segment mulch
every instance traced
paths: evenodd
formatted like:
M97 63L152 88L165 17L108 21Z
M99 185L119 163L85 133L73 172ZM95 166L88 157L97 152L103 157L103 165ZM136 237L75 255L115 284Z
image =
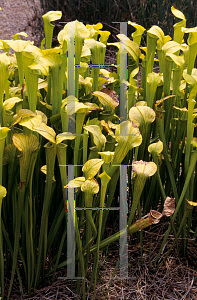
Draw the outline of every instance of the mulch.
M139 239L137 235L128 238L128 273L129 279L121 279L118 269L115 276L109 289L110 281L114 271L116 263L119 257L119 245L117 242L112 244L107 248L100 252L99 268L96 289L96 295L95 299L104 299L109 288L107 299L119 299L123 300L127 299L138 300L188 300L197 299L197 244L196 240L188 239L187 258L182 257L181 252L182 239L178 238L179 252L179 256L175 245L166 259L165 256L174 241L174 236L172 231L165 245L159 260L154 266L155 259L158 253L169 224L168 220L143 231L143 244L142 257L141 255ZM57 270L54 281L40 289L34 291L34 295L30 297L26 293L24 287L24 299L33 300L46 300L50 299L54 300L75 299L82 299L82 296L77 296L76 292L77 286L76 281L57 279L66 273L66 269ZM22 299L18 286L16 281L12 291L11 300L18 299ZM88 273L89 277L85 279L86 292L89 286L93 263L90 261ZM93 286L88 296L87 294L85 299L94 299L94 292ZM7 290L9 287L9 282L7 279L6 284ZM165 259L162 263L163 257Z

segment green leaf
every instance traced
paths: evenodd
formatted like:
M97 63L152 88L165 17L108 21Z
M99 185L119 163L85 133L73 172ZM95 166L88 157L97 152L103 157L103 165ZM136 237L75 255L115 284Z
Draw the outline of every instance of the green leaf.
M161 98L160 100L157 100L155 105L156 107L162 104L163 104L164 101L171 98L175 97L177 95L171 95L167 96L165 98Z
M129 112L129 117L132 122L137 126L139 127L144 126L146 126L153 122L155 119L155 113L153 109L147 106L135 106L137 107L132 107Z
M107 130L108 134L110 134L112 137L114 134L114 133L110 128L109 123L105 123L107 122L105 120L101 120L100 123L105 130L106 132Z
M184 70L183 73L183 77L188 84L195 86L197 83L197 76L193 75L187 74L187 70Z
M114 157L113 158L112 165L120 164L129 151L135 147L139 146L142 142L142 137L140 133L138 128L134 127L130 121L123 121L116 129L114 137L118 143L118 144L115 149Z
M89 37L90 33L89 31L84 24L76 20L68 23L67 23L63 29L63 30L60 31L58 35L58 40L60 44L63 44L64 40L69 41L69 40L71 37L75 37L75 40L79 39L80 40L84 40L84 39Z
M96 103L86 102L83 104L88 107L88 110L99 110L100 109L98 105Z
M4 53L0 53L0 126L3 125L2 114L3 116L3 106L4 92L6 88L8 77L9 79L9 74L8 67L10 63L10 60L8 56Z
M196 98L197 90L197 85L195 85L190 92L188 102L190 100L194 100Z
M3 167L3 158L4 152L5 140L7 136L8 132L9 130L10 132L10 129L6 127L0 127L0 185L2 185L2 181Z
M50 127L43 123L37 123L37 125L33 127L33 131L36 131L37 132L44 137L50 141L50 142L55 143L56 143L55 136L56 138L56 134L54 130Z
M96 125L87 125L89 126L84 126L83 128L88 131L92 133L93 137L93 140L95 144L97 147L98 151L100 151L104 150L105 145L106 141L106 137L102 134L100 127Z
M147 106L147 102L142 100L137 102L136 102L135 106L137 107L138 106ZM151 74L150 72L149 74Z
M168 41L167 44L166 42L162 48L162 49L165 53L172 54L170 53L175 53L180 50L185 50L185 46L178 43L174 41Z
M75 21L69 22L68 22L58 36L58 39L63 48L64 48L65 41L67 42L68 48L71 41L74 41L75 45L75 64L78 65L80 64L82 51L83 46L84 42L84 39L89 37L90 32L89 31L84 24L76 20ZM75 76L78 76L79 69L77 70L76 71L77 75ZM76 82L78 85L78 77L76 77ZM69 66L69 61L68 64Z
M108 80L105 78L99 77L98 80L98 85L97 89L100 91L103 87L103 83L104 84L108 83Z
M50 105L47 103L40 100L38 101L49 110L52 111L52 105Z
M81 186L81 190L86 193L95 194L97 194L99 191L99 185L95 179L88 179L90 180L86 180Z
M41 172L45 174L46 176L47 174L47 165L45 165L40 168ZM55 178L54 174L53 177L53 181L56 181Z
M104 162L104 160L100 159L91 159L87 161L84 165L82 169L82 171L83 171L85 175L85 180L90 179L94 178L94 177L98 172Z
M130 77L134 78L138 73L139 71L139 67L135 68L130 74ZM131 84L130 80L129 81Z
M30 134L17 133L13 135L13 142L17 149L21 152L22 152L19 158L20 162L20 179L22 184L25 183L26 183L27 175L29 168L29 166L31 159L32 154L38 149L39 145L39 143L37 138L35 135L31 134Z
M94 92L93 91L93 95L97 97L98 97L99 100L103 106L109 105L112 109L116 109L114 108L117 107L119 105L118 102L114 101L110 96L105 93L98 91Z
M6 196L7 192L6 188L1 185L0 186L0 199L2 202L2 199ZM0 205L1 207L1 203Z
M29 134L17 133L13 135L13 142L15 146L16 146L19 151L24 152L28 149L28 151L32 152L36 151L39 145L39 143L37 137L35 135Z
M14 154L15 156L15 151L16 149L13 143L12 144L8 144L5 148L3 154L3 165L5 165L11 163L13 159Z
M47 118L45 114L41 111L36 110L36 115L40 115L42 119L42 122L46 124L47 124Z
M182 67L184 65L185 61L184 60L184 56L178 56L174 54L170 53L166 53L166 56L170 57L175 63L176 64L180 67Z
M88 61L90 59L91 53L90 49L88 45L83 45L82 49L81 58L85 58L84 59L86 58Z
M26 55L30 57L28 58L32 58L43 57L43 53L42 53L41 49L40 49L34 45L30 43L24 48L23 53L23 55Z
M0 186L0 214L1 214L1 210L3 198L6 197L7 193L7 192L6 188L1 185ZM1 219L1 215L0 216L0 221Z
M22 119L19 123L19 125L24 126L29 129L32 130L33 130L34 126L39 126L40 123L42 123L42 119L41 115L37 115L34 117L29 117Z
M84 62L85 63L81 62L80 63L79 72L81 73L85 73L89 67L88 64Z
M85 177L78 177L73 180L69 181L69 183L65 186L63 187L66 188L74 188L81 187L81 186L85 181Z
M193 206L197 206L197 202L190 201L186 199L186 200L189 204L189 205Z
M181 18L181 21L173 25L174 29L174 31L173 40L181 44L184 40L183 39L184 34L183 29L184 28L186 27L186 20L184 14L180 11L176 9L175 9L172 5L171 10L175 17L179 18L180 20Z
M56 140L56 144L58 144L62 142L64 140L72 140L76 138L76 136L69 132L63 132L65 133L61 133L57 135Z
M3 139L5 139L7 136L8 131L10 131L10 129L6 127L0 127L0 140Z
M86 112L91 108L85 105L81 102L79 102L77 98L71 95L67 97L64 101L62 107L67 101L67 105L65 109L65 110L69 116L70 115L71 115L75 113L81 113Z
M123 34L118 34L117 36L121 41L123 44L125 48L128 52L133 58L136 62L140 56L141 52L140 53L139 45L133 41L131 41L128 37Z
M107 44L107 40L108 40L110 34L112 34L108 31L104 31L98 30L98 32L100 35L99 41L105 44L106 45Z
M156 73L152 72L154 73L149 73L147 77L147 81L149 84L153 84L157 86L160 84L161 80L161 76L157 73Z
M112 178L108 175L107 174L105 171L98 176L100 177L102 186L106 186L111 179Z
M16 52L22 52L28 44L32 44L33 43L29 41L19 40L10 40L6 41L9 46Z
M1 66L0 64L1 70L2 73L2 68L4 67L8 68L6 67L10 64L10 60L8 56L4 53L0 53L0 62Z
M157 169L157 165L153 162L147 162L140 160L141 161L137 161L133 162L132 167L133 170L136 174L145 176L146 177L150 177L154 175L156 173Z
M136 30L133 34L132 32L133 41L136 42L139 46L140 44L142 35L146 29L142 26L130 21L128 21L128 24L134 27L135 29L136 27Z
M60 11L49 11L44 15L42 16L44 23L44 27L46 43L46 47L47 49L51 48L52 38L53 34L53 30L55 26L51 24L51 21L55 21L61 19L62 15L62 12Z
M152 108L153 107L153 103L155 95L157 88L161 82L161 75L157 73L151 72L153 73L149 73L147 77L147 105Z
M15 104L23 101L24 100L18 97L13 97L11 98L10 98L4 101L3 104L4 110L9 110L13 108Z
M158 156L163 150L163 143L160 141L156 142L158 143L153 143L148 146L148 150L152 155L152 153L156 153Z
M182 108L181 108L174 106L172 107L180 111L184 112L188 112L188 109L186 107Z
M190 29L186 28L182 28L182 31L185 33L189 33L189 36L187 42L189 46L194 44L197 43L197 29L196 27L194 28L188 28Z
M99 30L103 28L103 25L100 23L95 24L91 25L87 24L86 27L89 31L90 33L90 34L89 38L93 38L93 39L97 40L98 32Z
M42 89L46 89L48 86L48 84L47 79L43 79L39 78L38 83L38 90Z
M103 162L108 164L111 163L112 159L113 161L114 152L106 151L102 151L104 152L99 152L97 153L101 155L101 159L105 161Z
M171 9L171 11L175 17L180 18L178 19L186 20L184 14L180 11L172 6Z
M48 76L49 74L49 68L52 64L51 61L50 61L45 57L40 57L42 58L37 58L32 64L28 66L29 69L33 71L33 70L38 72L39 75L39 71L41 71L43 75Z
M155 38L157 37L160 41L161 42L164 44L164 34L163 30L159 27L155 25L153 25L147 32L149 35Z
M94 30L98 31L98 30L103 28L103 27L102 23L96 23L98 24L94 24L92 25L88 24L85 26L89 29L93 28Z
M41 64L41 70L43 67L43 70L48 68L49 66L52 70L53 67L59 66L57 65L61 66L62 62L62 59L58 52L57 52L55 48L51 49L47 50L46 49L45 54L40 60ZM47 51L47 54L46 52Z
M13 121L12 126L13 126L18 123L19 123L21 119L28 117L32 117L30 116L35 117L36 115L36 113L34 113L30 110L26 109L20 109L18 113L17 114L13 116Z
M102 43L94 40L95 39L87 39L84 41L84 45L90 49L92 57L92 64L102 64L103 59L103 55L102 54L106 48L105 44Z
M10 97L14 97L16 94L20 95L21 93L21 88L19 87L10 87L9 91L9 95Z
M19 35L24 37L28 37L28 34L24 32L19 32L21 33L15 33L17 34L13 35L13 39L16 40L21 40L19 37Z
M79 84L85 85L87 87L91 90L92 88L92 84L93 80L92 77L87 77L84 79L82 75L79 74Z
M42 50L43 55L47 57L47 56L51 57L49 56L55 54L53 53L60 54L61 52L61 48L59 47L53 47L55 48L47 49Z
M36 116L34 117L32 116L23 118L19 123L18 121L19 125L20 125L24 126L31 130L33 130L34 125L35 126L39 126L39 124L43 122L43 123L47 124L47 119L46 115L42 112L40 111L36 111Z

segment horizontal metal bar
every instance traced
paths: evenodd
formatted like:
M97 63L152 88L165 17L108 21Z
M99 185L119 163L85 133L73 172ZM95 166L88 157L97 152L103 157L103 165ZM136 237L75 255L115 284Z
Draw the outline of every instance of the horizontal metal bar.
M104 208L100 207L75 207L75 210L95 210L93 211L100 210L111 210L115 211L116 210L120 210L120 208L118 207L102 207Z

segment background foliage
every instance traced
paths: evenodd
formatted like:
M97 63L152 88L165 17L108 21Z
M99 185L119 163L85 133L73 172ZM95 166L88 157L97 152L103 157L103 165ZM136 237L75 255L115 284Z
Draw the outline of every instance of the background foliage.
M171 5L183 12L187 21L187 27L195 27L197 18L197 2L189 0L176 1L162 0L151 0L147 1L143 0L93 0L92 1L84 0L76 1L78 0L40 0L43 14L51 10L58 10L62 11L62 17L61 22L57 22L55 32L55 37L59 26L59 30L64 26L63 22L67 22L77 20L85 23L94 24L101 21L104 26L103 30L109 30L112 34L108 41L116 40L117 29L119 29L119 25L112 22L124 22L129 20L143 26L148 30L151 26L156 25L160 27L164 32L165 34L173 35L173 26L175 18L171 12ZM39 26L42 27L42 22L41 15L39 16L36 10L36 5L35 7L35 11L39 20ZM145 36L142 40L142 45L146 41ZM30 2L35 0L26 0ZM131 31L132 27L127 29Z

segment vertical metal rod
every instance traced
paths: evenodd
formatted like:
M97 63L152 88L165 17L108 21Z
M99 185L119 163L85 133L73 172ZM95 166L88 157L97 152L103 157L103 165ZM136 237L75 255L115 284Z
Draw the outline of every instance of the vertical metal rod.
M120 168L120 204L119 225L119 229L120 231L124 229L126 229L123 234L120 235L119 243L120 247L119 246L120 262L119 266L120 268L120 274L119 272L120 277L128 277L128 248L127 237L128 233L127 222L127 210L128 212L127 205L127 165L121 165Z
M119 223L120 231L126 229L120 237L119 245L120 263L119 268L120 266L120 277L128 277L128 255L127 232L127 177L127 165L121 165L120 168L120 208ZM127 81L127 74L128 62L127 51L120 41L120 104L119 111L120 115L119 115L121 122L127 120L127 89L126 85L122 82L123 80ZM120 22L120 33L125 35L127 38L127 22ZM123 135L123 134L120 130L120 135ZM124 132L124 136L128 134Z
M67 191L67 200L68 198L67 205L68 209L67 234L67 261L72 260L70 261L72 262L67 265L67 279L74 279L75 275L75 199L74 188L68 188ZM74 165L68 165L68 182L74 179Z

